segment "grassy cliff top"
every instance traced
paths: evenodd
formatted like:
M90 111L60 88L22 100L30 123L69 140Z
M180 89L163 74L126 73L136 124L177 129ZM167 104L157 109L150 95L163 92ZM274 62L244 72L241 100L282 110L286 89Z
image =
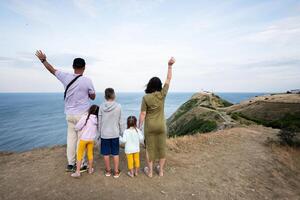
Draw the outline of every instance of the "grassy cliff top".
M198 105L206 107L214 108L214 109L218 108L227 107L233 105L233 104L221 98L213 93L207 92L198 92L200 93L196 93L190 98L197 100L198 104Z
M218 109L233 105L227 101L212 93L206 92L200 92L202 93L197 93L192 96L190 100L189 100L179 107L175 113L167 121L169 136L176 136L189 134L193 134L199 132L203 133L212 131L217 129L228 121L221 113Z
M186 102L178 108L178 109L167 121L169 136L177 136L191 134L198 132L205 133L242 124L250 125L251 124L256 123L275 128L297 130L295 131L300 131L300 94L273 94L255 97L246 101L234 105L214 94L209 92L201 92L195 94Z

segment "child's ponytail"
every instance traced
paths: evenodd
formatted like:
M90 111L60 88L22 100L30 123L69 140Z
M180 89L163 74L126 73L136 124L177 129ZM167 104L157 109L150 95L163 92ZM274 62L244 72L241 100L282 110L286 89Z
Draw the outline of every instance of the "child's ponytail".
M87 119L86 117L86 121L84 125L84 127L87 123L87 121L88 121L91 114L96 115L97 119L97 127L98 125L98 118L99 110L99 106L95 105L92 105L89 109Z

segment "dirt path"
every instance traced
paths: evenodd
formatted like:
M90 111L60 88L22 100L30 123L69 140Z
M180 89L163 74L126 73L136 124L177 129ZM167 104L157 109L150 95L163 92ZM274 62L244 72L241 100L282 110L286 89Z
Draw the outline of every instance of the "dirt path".
M234 128L204 135L198 135L168 140L168 162L164 178L156 176L150 179L142 174L137 178L131 179L125 175L126 161L122 151L121 168L123 172L120 178L116 180L111 177L103 177L103 162L96 152L96 173L92 175L85 174L79 179L74 179L64 172L65 162L65 147L60 147L41 149L23 153L0 156L0 199L108 199L201 199L300 199L300 150L279 147L272 145L265 145L266 137L274 137L276 130L260 127L252 127L248 128Z
M223 124L224 125L220 127L219 130L225 129L226 128L230 128L236 125L236 122L232 119L230 115L228 115L225 111L219 110L219 116L224 120Z

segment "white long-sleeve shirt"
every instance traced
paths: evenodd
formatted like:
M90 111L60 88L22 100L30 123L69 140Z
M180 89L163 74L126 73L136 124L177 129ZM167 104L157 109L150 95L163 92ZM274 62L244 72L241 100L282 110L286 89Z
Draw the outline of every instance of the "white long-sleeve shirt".
M123 136L120 136L120 141L121 143L125 143L125 153L127 154L136 153L140 151L140 143L142 143L144 139L144 135L142 133L139 129L136 129L132 127L133 128L126 129L123 134Z

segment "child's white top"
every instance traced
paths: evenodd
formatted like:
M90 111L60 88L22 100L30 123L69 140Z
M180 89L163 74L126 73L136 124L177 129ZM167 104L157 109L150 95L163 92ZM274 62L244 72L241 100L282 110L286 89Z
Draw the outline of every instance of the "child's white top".
M88 120L85 126L85 123L88 115L82 117L76 125L75 128L76 131L81 131L81 135L80 138L81 140L90 141L95 139L98 129L97 130L97 125L98 121L96 115L91 114Z
M135 153L140 151L140 146L139 144L143 142L144 138L144 136L140 130L132 127L133 128L126 129L123 134L123 136L120 136L120 141L121 143L125 143L125 153L128 154Z

